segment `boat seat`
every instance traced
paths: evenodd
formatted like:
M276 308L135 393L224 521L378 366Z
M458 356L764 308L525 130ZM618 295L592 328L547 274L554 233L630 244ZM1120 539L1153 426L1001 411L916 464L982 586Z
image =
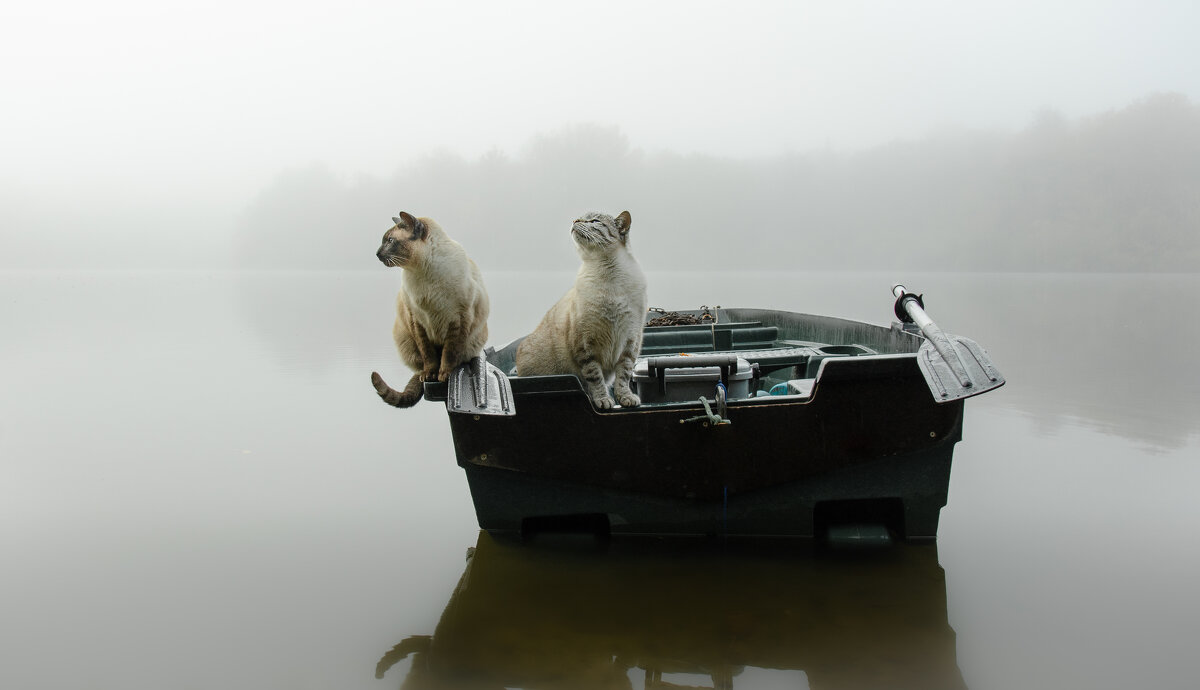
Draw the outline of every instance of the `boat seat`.
M763 373L786 367L792 367L805 364L814 353L813 349L805 347L785 347L783 348L771 348L755 350L740 350L730 351L730 354L735 354L753 364L757 364Z
M721 351L759 350L774 347L779 336L778 328L774 326L763 326L760 321L648 327L644 330L642 348L640 354L644 356Z
M708 352L714 350L710 326L704 326L690 327L665 327L662 331L658 328L647 328L643 335L642 347L640 352L640 356L653 356L675 354L686 352Z

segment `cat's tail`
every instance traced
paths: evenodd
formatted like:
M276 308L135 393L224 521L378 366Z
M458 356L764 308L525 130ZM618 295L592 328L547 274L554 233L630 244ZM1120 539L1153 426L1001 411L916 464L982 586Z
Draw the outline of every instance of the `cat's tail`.
M413 654L415 663L418 657L428 652L432 642L432 636L427 635L409 636L396 645L381 658L377 665L375 678L382 679L387 671L397 663Z
M387 404L401 408L406 408L414 405L422 398L423 386L420 374L414 374L402 392L391 388L378 373L372 371L371 380L377 393Z

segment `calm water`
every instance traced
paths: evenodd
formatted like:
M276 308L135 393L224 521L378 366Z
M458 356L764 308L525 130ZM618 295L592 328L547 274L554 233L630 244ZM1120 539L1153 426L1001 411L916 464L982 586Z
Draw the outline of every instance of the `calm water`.
M0 549L0 688L379 690L404 687L644 688L656 683L745 688L961 687L975 688L1193 688L1200 633L1195 583L1200 580L1200 381L1187 357L1200 341L1199 276L768 274L650 274L651 304L664 307L769 306L888 323L894 278L925 294L928 311L946 330L972 337L987 347L1010 383L999 391L968 401L937 548L904 547L868 560L817 558L805 554L690 550L650 553L624 545L607 554L499 548L478 532L464 477L454 461L445 410L427 402L404 412L382 405L369 385L373 368L399 384L407 375L390 344L391 305L399 274L380 270L357 273L0 273ZM571 280L570 273L486 275L493 301L492 342L500 345L528 331Z

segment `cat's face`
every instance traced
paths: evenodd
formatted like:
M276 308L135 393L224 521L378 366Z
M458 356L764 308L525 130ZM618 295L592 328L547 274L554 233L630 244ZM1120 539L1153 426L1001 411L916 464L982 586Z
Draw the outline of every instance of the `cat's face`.
M405 212L401 212L398 217L393 217L395 224L384 234L380 248L376 252L377 258L385 265L391 267L403 267L411 263L413 259L422 253L428 237L428 230L426 225L420 220Z
M572 227L572 237L581 253L609 253L628 245L628 236L631 223L631 217L628 211L624 211L615 218L606 214L590 212L575 220Z

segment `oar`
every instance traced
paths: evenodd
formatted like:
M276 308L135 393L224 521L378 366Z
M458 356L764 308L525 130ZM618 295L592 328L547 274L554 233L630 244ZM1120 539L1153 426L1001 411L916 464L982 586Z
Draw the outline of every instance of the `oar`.
M943 332L924 311L922 296L909 293L904 286L897 284L891 290L896 298L895 313L903 322L916 323L926 339L918 352L918 364L930 390L937 402L947 402L980 394L1001 386L1006 382L993 364L985 350L972 340Z

